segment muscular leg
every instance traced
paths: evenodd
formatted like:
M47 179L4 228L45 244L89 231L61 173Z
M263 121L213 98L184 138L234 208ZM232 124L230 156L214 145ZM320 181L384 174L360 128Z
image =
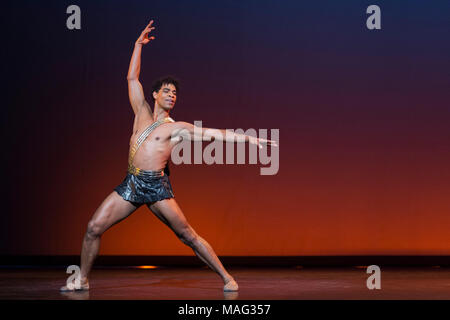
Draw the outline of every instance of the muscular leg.
M81 269L80 273L81 281L81 285L88 288L88 277L94 261L98 253L100 244L100 238L103 233L112 226L124 219L137 209L137 207L122 198L117 192L113 191L102 203L98 208L89 222L87 228L83 241L81 256ZM64 286L61 290L65 291Z
M238 286L233 278L225 269L212 248L203 238L199 236L189 224L174 198L171 198L156 202L148 206L151 211L176 234L179 239L185 244L192 248L195 254L213 270L220 275L225 284L224 289L226 291L238 291Z

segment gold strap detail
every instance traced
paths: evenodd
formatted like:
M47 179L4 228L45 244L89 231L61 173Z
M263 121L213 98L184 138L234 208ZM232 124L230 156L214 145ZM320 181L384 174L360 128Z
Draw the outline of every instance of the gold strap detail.
M141 145L154 129L155 129L159 126L164 123L171 122L175 122L172 118L168 117L161 120L156 121L154 122L143 131L132 147L130 151L128 163L128 172L134 175L138 175L141 170L140 168L135 167L132 163L135 155L137 151Z

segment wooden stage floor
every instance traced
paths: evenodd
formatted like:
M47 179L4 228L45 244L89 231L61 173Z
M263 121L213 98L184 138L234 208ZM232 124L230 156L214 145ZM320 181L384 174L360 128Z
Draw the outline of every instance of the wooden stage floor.
M370 275L366 273L366 269L361 267L325 268L294 267L290 268L247 268L241 267L227 268L240 285L239 293L224 293L222 280L212 271L204 267L183 268L179 267L161 267L145 269L136 267L96 268L91 273L90 292L60 293L58 288L64 285L68 275L63 267L5 267L0 269L0 300L58 300L63 299L88 300L236 300L398 300L450 300L450 268L425 267L417 268L389 267L381 268L381 289L368 290L366 280Z

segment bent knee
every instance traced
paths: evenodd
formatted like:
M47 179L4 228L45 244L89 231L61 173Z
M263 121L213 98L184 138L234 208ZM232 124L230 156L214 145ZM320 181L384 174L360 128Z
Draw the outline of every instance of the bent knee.
M90 238L97 238L101 236L103 232L104 228L104 224L99 221L95 220L91 220L88 224L87 229L86 236Z
M192 228L188 227L186 228L185 228L181 231L178 234L179 239L185 244L191 247L195 245L196 241L198 238L198 236Z

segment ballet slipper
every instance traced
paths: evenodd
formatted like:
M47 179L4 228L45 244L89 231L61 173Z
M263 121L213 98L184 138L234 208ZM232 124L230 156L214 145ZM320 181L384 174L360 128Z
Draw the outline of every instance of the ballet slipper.
M234 279L232 279L224 285L224 287L223 291L225 292L229 292L238 291L239 287L237 283Z
M72 289L68 287L67 286L67 285L60 288L60 292L66 292L83 291L88 291L89 289L89 283L87 282L85 283L80 285L80 288L75 288L75 286L74 285Z

